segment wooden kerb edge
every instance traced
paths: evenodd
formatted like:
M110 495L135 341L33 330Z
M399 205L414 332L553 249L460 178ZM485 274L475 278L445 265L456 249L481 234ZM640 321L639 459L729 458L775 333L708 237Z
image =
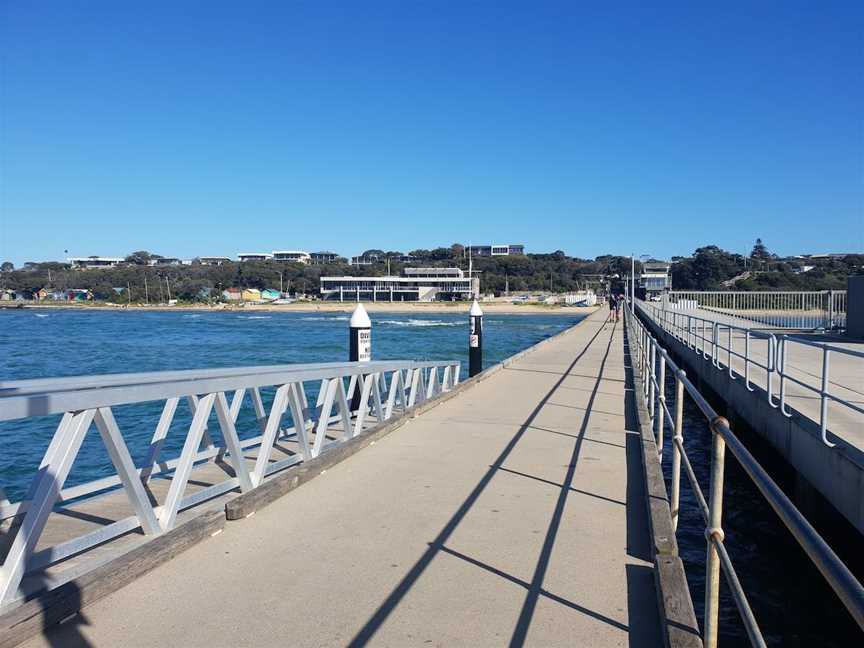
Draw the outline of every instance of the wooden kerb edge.
M655 441L648 414L646 398L640 388L641 376L638 365L630 350L628 338L628 351L633 380L633 388L643 456L643 466L646 484L646 504L651 533L654 564L655 585L665 645L670 648L699 648L703 646L683 565L678 555L677 541L673 530L668 497Z
M245 519L248 515L268 505L332 467L394 431L411 419L455 397L509 366L516 361L572 331L588 319L590 315L576 324L527 348L488 368L476 376L458 384L455 388L408 409L404 412L363 432L355 438L331 448L317 457L281 472L249 492L237 495L225 504L226 519L232 521Z
M41 632L50 626L56 624L91 604L121 588L225 527L225 518L222 510L211 510L188 520L170 531L148 541L76 578L19 605L0 615L0 648L10 648Z

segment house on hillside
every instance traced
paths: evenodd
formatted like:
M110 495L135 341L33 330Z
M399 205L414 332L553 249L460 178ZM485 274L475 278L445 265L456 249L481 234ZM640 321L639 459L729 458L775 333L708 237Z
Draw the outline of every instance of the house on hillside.
M67 259L73 268L80 269L105 268L115 267L121 265L126 261L121 257L106 257L94 255L87 257L74 257Z
M201 265L214 265L216 266L221 265L224 263L229 263L233 260L229 257L211 256L202 256L197 258Z
M273 251L271 256L273 260L277 261L292 262L307 264L311 262L311 257L308 252L300 250L294 250L292 251Z

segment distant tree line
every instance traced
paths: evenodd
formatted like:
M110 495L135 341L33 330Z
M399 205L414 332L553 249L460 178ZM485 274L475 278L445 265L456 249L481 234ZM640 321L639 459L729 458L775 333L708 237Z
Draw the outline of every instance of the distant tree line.
M864 255L851 254L840 257L834 256L782 259L769 251L761 239L757 240L749 256L727 252L714 245L697 248L690 257L673 257L672 272L672 284L674 289L691 290L742 290L751 291L784 290L834 290L847 289L847 276L864 273Z
M204 265L195 261L190 265L151 266L148 262L160 256L146 251L135 251L126 258L127 264L112 268L79 270L57 262L28 262L19 270L7 262L0 265L0 287L28 294L43 288L51 290L89 289L96 299L108 301L163 302L170 298L189 301L218 299L225 288L270 288L292 293L313 294L318 291L320 275L382 276L387 273L399 274L406 265L457 266L467 271L469 262L465 245L455 244L450 247L412 250L407 255L399 251L366 250L364 257L378 256L378 262L360 266L349 265L345 259L319 265L272 261L252 262L226 262L221 265ZM863 272L864 255L852 255L795 261L780 259L769 252L760 239L749 256L731 253L712 245L698 248L690 257L673 257L672 280L674 289L715 290L817 290L845 288L847 275ZM471 258L471 263L480 278L482 292L500 295L506 292L570 292L588 287L622 289L622 279L630 274L631 261L629 257L605 254L589 260L571 257L559 250L551 253ZM803 264L815 266L807 272L796 272ZM410 255L414 259L409 263L401 261ZM641 263L636 261L636 272L641 272Z

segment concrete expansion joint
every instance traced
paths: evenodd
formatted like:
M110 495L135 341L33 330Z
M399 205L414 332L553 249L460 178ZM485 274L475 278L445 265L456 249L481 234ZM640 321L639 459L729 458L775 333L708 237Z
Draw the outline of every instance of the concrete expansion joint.
M706 540L710 542L713 541L718 543L722 543L725 539L725 535L722 528L716 527L707 527L704 533Z

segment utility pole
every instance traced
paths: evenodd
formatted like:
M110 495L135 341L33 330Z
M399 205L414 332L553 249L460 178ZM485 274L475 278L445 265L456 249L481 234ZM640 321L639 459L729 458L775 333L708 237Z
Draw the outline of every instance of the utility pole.
M145 296L145 300L147 305L149 306L149 296L147 280L146 271L144 275Z
M635 253L631 253L631 270L630 291L631 307L635 300Z
M127 282L127 305L131 305L131 286L129 282Z
M166 280L166 284L168 296L168 301L171 302L170 284L168 275L166 274L165 278Z

